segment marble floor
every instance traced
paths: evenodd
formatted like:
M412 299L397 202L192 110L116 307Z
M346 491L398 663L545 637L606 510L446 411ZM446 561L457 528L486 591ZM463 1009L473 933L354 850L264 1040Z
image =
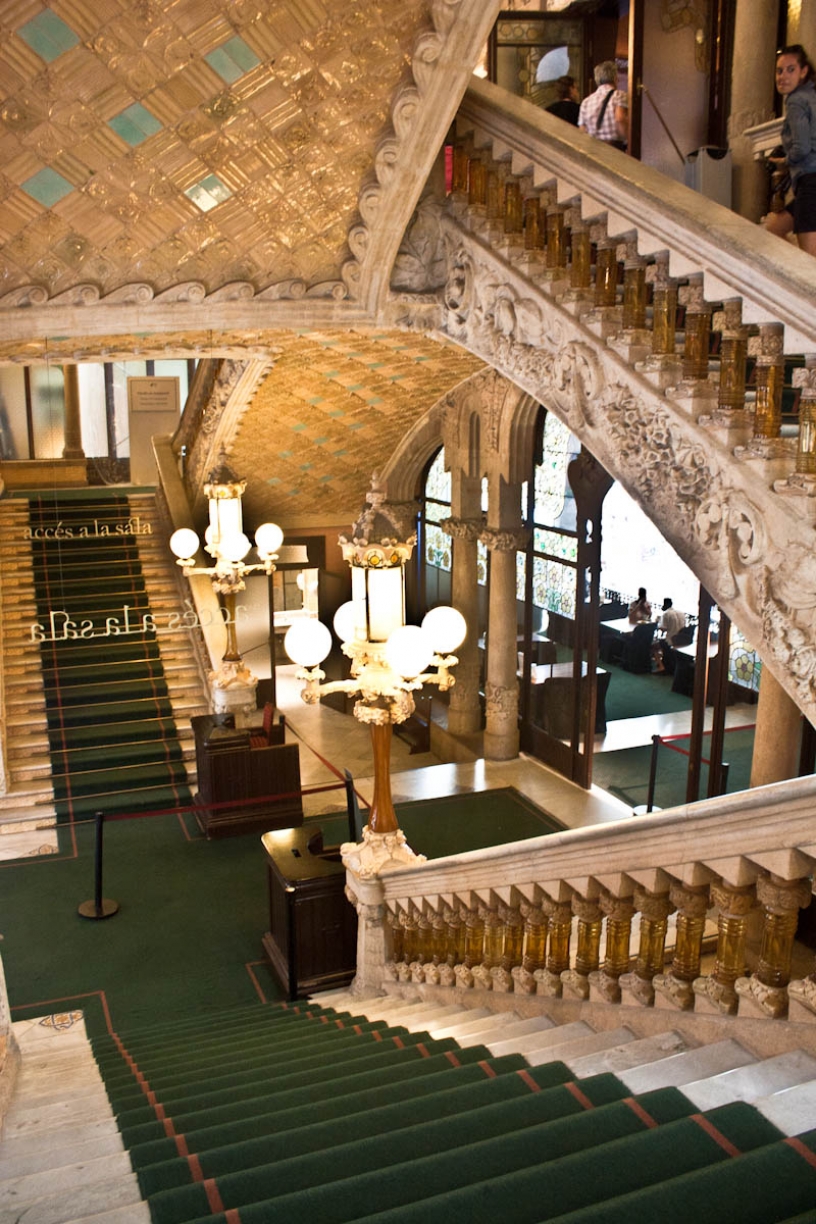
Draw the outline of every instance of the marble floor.
M392 747L392 792L395 803L504 787L515 787L569 828L631 818L632 809L614 796L594 786L587 792L522 753L516 760L501 762L477 761L465 764L444 763L431 753L412 753L408 744L395 735ZM277 706L287 719L288 738L300 743L304 809L308 818L346 809L342 770L349 769L361 802L369 804L373 793L369 729L352 718L321 703L309 707L302 700L294 666L283 665L277 671ZM669 736L690 731L690 711L610 722L605 735L596 737L595 751L601 753L650 744L654 734ZM56 830L50 829L0 836L0 860L58 853ZM729 706L725 723L729 727L754 725L756 706ZM706 710L707 727L713 711Z

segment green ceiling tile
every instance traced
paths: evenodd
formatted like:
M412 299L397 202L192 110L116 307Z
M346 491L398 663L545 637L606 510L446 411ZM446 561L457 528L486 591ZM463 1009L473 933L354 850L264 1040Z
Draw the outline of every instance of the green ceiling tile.
M323 371L324 377L328 379L336 378L339 374L339 370L333 370L331 371Z
M219 204L230 198L233 192L212 173L189 188L183 193L203 212L208 212Z
M333 452L332 453L334 457L342 457L348 454L348 451L345 449L340 449Z
M50 9L47 8L18 29L17 33L30 48L45 61L50 63L79 43L79 36Z
M334 475L324 475L320 477L320 483L325 483L329 482L334 479Z
M72 184L51 168L46 167L21 184L21 189L44 207L49 208L60 201L74 189Z
M267 484L272 485L276 485L280 483L280 478L276 476L272 476L274 477L267 478Z
M351 430L358 430L366 427L366 422L354 422L347 427Z
M345 411L340 409L335 409L328 413L330 418L340 418L346 415Z
M382 397L374 396L366 399L366 403L371 406L375 406L383 402Z
M283 459L287 459L291 457L293 453L291 450L287 450L278 452L278 456Z
M302 432L306 430L306 425L302 423L297 424L292 426L292 431L297 433Z
M313 444L317 446L325 445L329 439L325 437L321 437L313 439Z
M300 470L305 472L311 470L314 464L311 463L308 463L300 465Z
M226 83L231 84L260 64L260 60L242 38L235 36L219 47L208 53L204 57L211 67Z
M162 130L162 125L141 103L135 103L109 120L108 125L124 140L133 148L151 136Z
M310 398L305 402L312 406L316 406L324 402L325 402L325 397L319 396L314 397Z

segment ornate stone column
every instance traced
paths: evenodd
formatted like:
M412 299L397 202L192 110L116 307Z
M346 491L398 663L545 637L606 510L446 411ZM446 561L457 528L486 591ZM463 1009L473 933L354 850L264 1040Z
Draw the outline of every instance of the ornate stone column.
M780 433L782 410L782 392L784 376L784 326L780 323L761 324L755 373L756 381L756 393L754 423L754 440L761 445L768 440L778 439Z
M801 712L787 692L779 683L768 667L763 666L760 682L750 780L750 788L798 776L801 724Z
M562 997L562 974L570 968L570 941L573 915L570 903L546 897L542 899L541 907L548 920L549 943L545 968L535 971L534 975L537 985L536 994L552 997Z
M603 920L603 913L596 899L588 899L575 894L572 899L572 910L577 918L577 943L574 967L562 973L563 992L566 997L575 997L585 1000L589 998L590 990L589 980L591 974L599 969L600 961L600 944Z
M618 247L618 258L622 259L624 271L623 284L622 328L617 336L610 338L609 344L630 364L645 360L650 354L653 339L646 327L646 312L647 300L646 273L647 261L638 254L636 238L632 237Z
M457 652L459 661L456 671L456 681L449 695L448 730L454 735L465 735L477 732L481 725L481 711L479 695L480 668L478 643L479 633L477 588L477 542L483 526L481 519L471 520L451 517L441 524L443 530L452 538L452 605L463 614L467 623L467 636Z
M779 1018L788 1014L788 992L794 939L798 921L798 910L809 905L811 894L811 882L809 878L789 881L770 875L757 879L757 897L763 908L763 931L759 962L755 973L750 977L738 978L734 985L739 999L739 1014L758 1015Z
M516 576L516 552L524 546L523 533L484 527L479 536L491 553L487 655L487 675L485 687L486 721L484 740L484 756L490 760L507 760L517 756L519 744L518 715Z
M756 904L756 891L753 885L736 887L724 881L711 886L712 900L719 908L717 953L713 973L708 977L699 977L692 983L696 998L695 1011L736 1014L738 1001L734 985L737 979L746 972L745 951L748 915Z
M653 304L652 321L651 352L639 368L651 383L663 391L668 387L677 385L681 377L681 361L676 352L678 289L676 280L670 277L668 252L657 253L653 267L647 270L647 277L651 275Z
M533 994L536 990L535 972L545 968L548 919L542 908L523 901L519 909L525 922L524 933L524 953L521 965L512 970L515 991L519 993Z
M590 1000L619 1003L621 996L619 979L628 969L632 919L635 913L631 898L615 896L604 889L600 895L599 904L606 917L606 954L602 968L589 974Z
M76 365L72 364L63 366L65 415L64 428L65 443L62 454L64 459L78 460L86 458L82 445L80 403L78 381L78 370Z
M464 960L455 966L456 983L459 988L472 988L475 982L474 969L482 963L483 954L485 929L483 920L478 909L463 907L461 911L461 916L465 927L464 940Z
M751 221L758 221L767 210L768 196L768 182L767 171L763 163L755 161L750 143L742 134L746 129L773 118L774 90L774 71L779 6L777 0L742 0L735 7L735 23L732 65L730 114L728 124L728 140L732 155L733 174L732 197L734 210Z
M662 972L668 923L668 918L674 907L668 893L653 893L636 884L634 896L634 905L641 918L639 950L634 971L621 976L620 985L624 999L628 995L636 1002L646 1006L653 1006L655 995L653 981L656 975Z
M655 1004L656 1008L691 1010L694 1005L693 983L699 975L702 945L706 916L709 905L709 890L707 886L691 886L677 883L671 886L669 894L671 902L677 911L675 952L669 974L656 974L652 981L655 992Z

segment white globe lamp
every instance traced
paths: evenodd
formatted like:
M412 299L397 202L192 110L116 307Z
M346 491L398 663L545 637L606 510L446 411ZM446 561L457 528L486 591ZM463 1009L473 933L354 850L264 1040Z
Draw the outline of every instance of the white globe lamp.
M170 549L179 560L189 560L197 554L199 547L199 539L195 531L189 528L180 528L171 535L169 543Z
M429 611L423 619L421 626L432 642L436 653L442 655L452 654L461 644L466 636L467 626L464 616L457 610L449 606L439 606Z
M425 670L432 660L434 651L432 643L422 629L417 626L405 625L393 632L386 643L384 653L389 666L399 675L407 679L413 679Z
M294 622L287 631L283 643L285 652L292 661L302 667L313 667L325 659L331 650L332 640L330 630L319 621L313 618Z

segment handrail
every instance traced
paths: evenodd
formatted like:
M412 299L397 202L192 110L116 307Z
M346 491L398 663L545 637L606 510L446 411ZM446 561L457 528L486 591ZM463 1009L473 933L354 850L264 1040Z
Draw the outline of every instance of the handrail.
M442 894L498 893L503 896L514 888L526 893L537 887L546 891L562 881L614 876L660 869L681 880L696 865L709 865L737 857L750 860L760 868L786 878L793 853L816 859L816 843L812 815L816 794L816 775L726 795L619 822L561 832L506 845L477 850L394 870L381 877L385 903ZM802 863L797 863L797 874L802 874Z
M536 186L556 178L560 202L581 195L583 216L607 213L609 234L637 231L641 254L669 250L671 275L704 272L706 296L713 300L736 296L743 298L745 322L781 321L785 326L786 348L792 352L816 352L816 263L794 248L728 209L570 126L566 134L564 122L493 85L475 77L458 111L459 130L472 124L477 144L492 140L494 157L509 154L517 174L526 164L535 169Z

